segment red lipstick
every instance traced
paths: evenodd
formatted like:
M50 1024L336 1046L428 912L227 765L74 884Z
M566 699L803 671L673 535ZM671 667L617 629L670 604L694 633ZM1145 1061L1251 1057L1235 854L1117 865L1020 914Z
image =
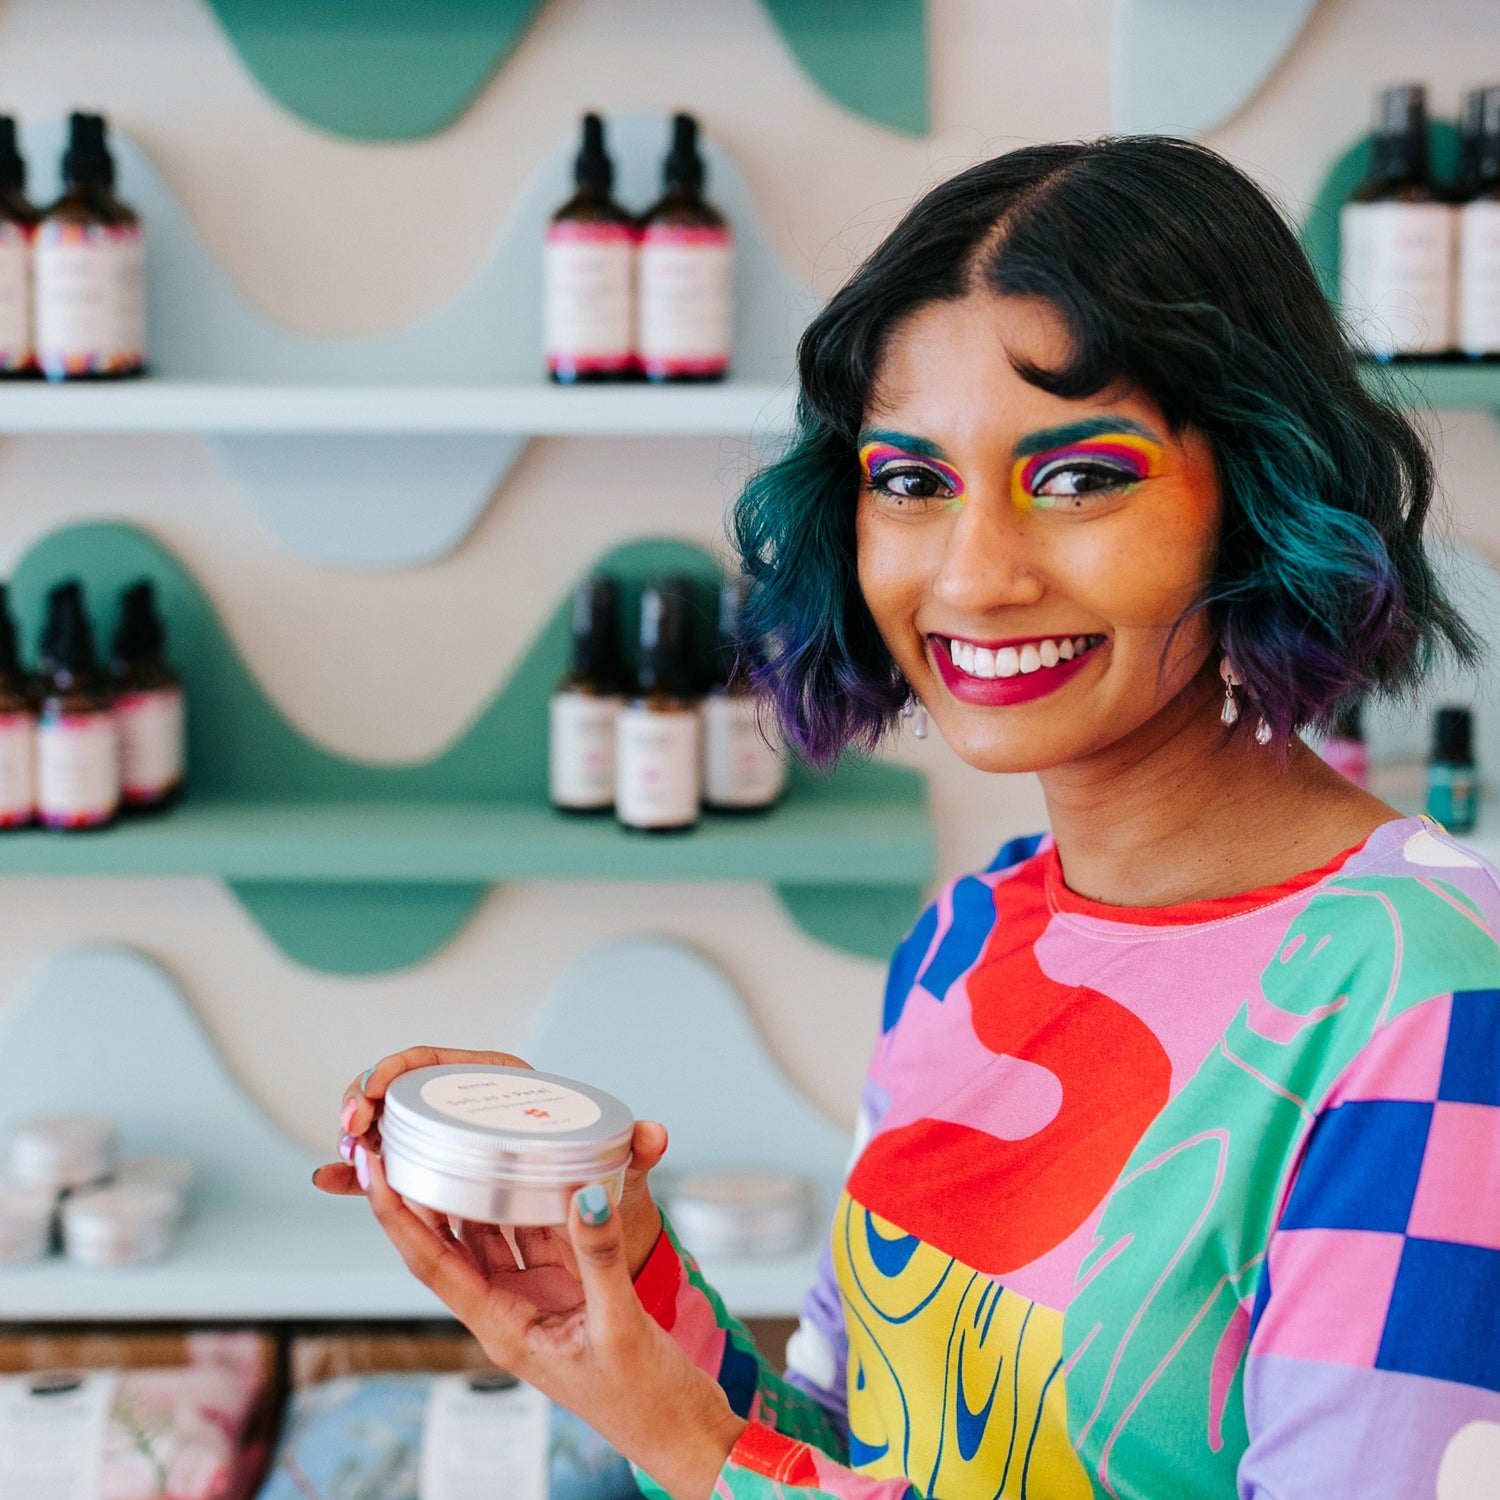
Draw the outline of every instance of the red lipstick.
M978 678L963 672L952 663L948 639L935 636L929 638L931 652L947 689L958 701L979 706L1010 706L1036 700L1057 690L1077 676L1091 661L1097 649L1092 647L1068 661L1060 661L1056 666L1003 678ZM1018 641L1003 644L1025 644Z

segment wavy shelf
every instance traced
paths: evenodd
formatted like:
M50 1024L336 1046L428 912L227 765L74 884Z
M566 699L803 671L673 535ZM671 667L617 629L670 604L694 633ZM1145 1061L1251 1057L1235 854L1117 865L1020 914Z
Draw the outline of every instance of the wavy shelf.
M0 434L246 434L347 435L503 434L524 436L607 435L751 435L788 429L795 397L791 385L748 381L664 389L639 385L563 388L543 383L425 385L381 384L274 383L150 378L70 388L29 381L0 384Z
M119 1122L126 1151L183 1154L195 1165L195 1187L182 1237L168 1257L154 1264L100 1271L56 1259L0 1269L0 1322L120 1319L298 1319L432 1317L444 1309L408 1272L361 1203L321 1196L308 1180L319 1160L270 1122L225 1067L178 987L155 963L130 949L110 946L69 950L31 974L0 1023L0 1141L13 1121L31 1113L78 1109L109 1114ZM849 1143L779 1075L730 984L703 958L660 940L634 940L589 953L566 972L520 1051L539 1066L592 1079L670 1126L679 1171L733 1164L791 1167L816 1181L822 1208L830 1211ZM734 1311L744 1317L792 1314L814 1276L817 1241L791 1254L763 1259L705 1259L705 1268ZM718 1061L737 1057L736 1090L722 1091ZM670 1060L660 1054L660 1027L677 1038ZM472 1046L503 1045L511 1038L472 1038Z
M756 818L707 815L697 829L677 836L644 835L624 830L607 817L581 819L558 813L544 803L240 801L199 797L164 814L77 838L33 830L0 834L0 875L98 875L211 876L232 881L296 881L415 884L569 879L742 880L797 885L877 886L910 882L913 850L931 836L920 804L896 804L861 787L806 780L797 783L777 810Z
M139 209L147 229L148 350L153 376L147 380L51 387L28 382L0 385L0 433L197 433L210 439L254 514L290 549L315 561L359 568L413 567L446 555L470 533L532 435L700 434L773 435L788 425L795 344L815 300L782 266L761 229L752 197L730 158L711 138L703 141L709 191L735 229L733 380L720 387L557 388L542 380L542 248L549 215L571 193L573 142L558 143L507 217L483 266L450 304L398 332L361 338L315 340L275 325L230 282L165 182L138 148L122 136L115 141L121 196ZM642 208L655 199L669 128L664 116L611 116L608 135L620 201ZM60 124L27 128L24 146L39 201L52 194L63 138Z
M27 636L42 616L45 591L62 577L82 579L102 636L121 587L142 576L155 580L174 658L187 684L190 796L160 817L81 836L26 832L0 838L0 875L208 876L223 880L281 950L309 966L341 973L379 972L418 962L452 939L497 880L544 879L750 880L771 883L794 920L813 936L856 953L884 958L912 919L935 866L935 848L920 776L878 763L851 764L829 778L794 769L785 804L763 818L712 817L687 834L656 836L627 833L608 819L573 819L551 810L546 799L546 704L568 656L567 604L560 603L489 704L454 742L429 761L384 767L333 755L302 736L266 698L198 584L171 553L142 531L122 525L90 524L55 533L32 548L12 578L12 599ZM698 581L705 640L720 570L704 551L687 543L659 540L626 544L595 563L621 580L627 619L641 584L663 573L680 573Z

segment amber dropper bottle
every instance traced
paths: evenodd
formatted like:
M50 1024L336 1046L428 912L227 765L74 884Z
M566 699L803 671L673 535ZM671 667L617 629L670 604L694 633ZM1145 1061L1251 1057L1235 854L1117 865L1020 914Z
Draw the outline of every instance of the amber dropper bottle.
M640 607L640 651L636 691L618 717L615 815L624 826L645 831L662 832L690 829L699 819L701 786L701 749L700 682L692 645L689 605L691 586L686 580L672 577L643 589Z
M617 719L624 702L625 674L620 655L617 584L610 578L598 576L586 580L573 595L569 668L555 689L549 705L549 795L553 806L568 812L607 812L614 806Z
M0 378L25 378L37 374L34 343L32 277L33 240L41 215L25 196L25 163L18 150L15 122L11 116L0 115Z
M703 198L705 168L698 146L698 125L691 115L674 116L672 142L663 170L664 194L643 218L640 244L639 353L645 378L656 383L723 380L730 366L732 319L731 233L724 216Z
M175 800L182 788L184 761L184 700L180 678L164 658L166 637L151 582L143 580L128 587L121 595L119 619L111 646L111 677L115 695L114 706L120 740L122 804L127 811L142 813L162 809Z
M721 588L713 683L704 702L704 805L711 810L723 812L762 812L771 809L782 794L786 779L785 760L778 743L772 742L773 722L753 688L741 628L741 614L748 581L743 575L727 581Z
M40 652L41 700L37 741L38 817L46 827L62 830L82 830L103 827L114 819L119 803L119 752L111 692L98 670L92 630L85 610L80 583L72 580L51 590Z
M144 247L140 223L134 211L114 196L115 165L107 144L105 120L97 114L75 113L70 118L70 140L62 161L63 195L46 210L37 232L34 255L37 359L48 380L115 378L143 373L145 362Z
M36 685L20 665L16 632L5 585L0 584L0 829L23 827L34 821L36 810L35 759L36 747Z
M632 216L612 198L613 164L605 148L604 127L600 115L585 114L581 147L574 164L575 193L552 215L545 242L545 343L549 376L560 383L600 382L632 378L636 372L634 343L636 230Z

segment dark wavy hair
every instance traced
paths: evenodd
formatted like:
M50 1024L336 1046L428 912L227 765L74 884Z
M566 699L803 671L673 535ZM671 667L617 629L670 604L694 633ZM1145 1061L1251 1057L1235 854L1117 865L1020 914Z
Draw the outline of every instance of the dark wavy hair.
M1084 398L1122 381L1152 399L1174 431L1197 428L1213 448L1224 499L1215 566L1198 604L1244 681L1252 707L1282 744L1302 726L1327 728L1341 705L1369 693L1399 694L1413 687L1441 643L1470 663L1478 644L1439 586L1421 540L1435 481L1425 441L1394 400L1373 395L1306 258L1276 207L1248 177L1215 152L1183 139L1141 136L1021 148L971 168L927 192L808 326L798 348L800 388L794 439L782 457L752 477L735 505L731 530L750 581L743 619L746 640L758 640L755 671L790 740L812 763L830 764L847 748L873 749L891 725L908 691L859 592L853 526L860 479L856 442L889 336L917 308L981 291L1046 298L1071 331L1071 357L1061 368L1016 367L1027 382L1065 398Z

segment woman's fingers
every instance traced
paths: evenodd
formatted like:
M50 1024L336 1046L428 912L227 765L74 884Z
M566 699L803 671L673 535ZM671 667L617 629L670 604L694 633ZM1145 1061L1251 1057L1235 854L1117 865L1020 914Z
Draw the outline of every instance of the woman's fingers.
M634 1290L622 1230L622 1218L603 1184L594 1184L577 1189L572 1198L568 1228L584 1293L589 1337L596 1350L606 1354L631 1333L644 1315Z
M507 1053L428 1047L413 1047L383 1058L359 1077L345 1090L341 1115L341 1129L344 1134L358 1136L368 1131L377 1116L387 1088L401 1074L416 1068L443 1064L462 1063L527 1068L529 1064Z
M322 1192L342 1196L357 1195L361 1193L352 1165L342 1162L320 1165L313 1173L312 1182Z
M665 1155L668 1144L668 1134L665 1126L656 1121L643 1121L636 1122L632 1139L632 1156L627 1175L643 1177L656 1167Z
M537 1309L517 1294L496 1285L479 1267L471 1251L448 1232L440 1235L418 1217L388 1185L381 1158L361 1147L357 1149L355 1167L376 1218L411 1272L443 1301L465 1325L476 1331L483 1327L486 1350L503 1368L512 1368L525 1357L525 1334L537 1318Z

